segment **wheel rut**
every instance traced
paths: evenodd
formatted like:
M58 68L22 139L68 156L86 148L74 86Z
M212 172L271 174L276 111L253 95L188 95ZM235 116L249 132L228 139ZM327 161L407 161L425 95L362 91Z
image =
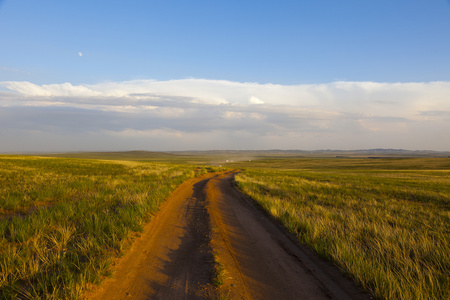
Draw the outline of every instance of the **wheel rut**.
M146 227L141 236L137 238L129 252L117 262L113 277L105 280L101 285L86 293L86 299L216 299L220 298L233 299L371 299L351 281L343 276L336 268L321 260L312 252L296 243L288 234L249 199L240 193L233 185L236 170L220 173L208 174L188 181L179 186L162 206L160 211ZM221 266L219 274L214 273L217 265Z

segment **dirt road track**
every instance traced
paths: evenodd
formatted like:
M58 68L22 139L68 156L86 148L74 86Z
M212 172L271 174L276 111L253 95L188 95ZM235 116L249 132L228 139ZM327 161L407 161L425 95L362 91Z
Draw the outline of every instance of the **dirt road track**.
M170 197L127 254L117 265L113 278L109 278L98 288L86 295L88 299L215 299L221 296L231 299L371 299L368 295L360 291L354 283L342 276L336 268L321 260L309 250L300 246L253 203L233 187L234 171L215 174L209 174L183 183ZM224 283L217 287L212 284L214 268L214 255L223 268L220 277Z

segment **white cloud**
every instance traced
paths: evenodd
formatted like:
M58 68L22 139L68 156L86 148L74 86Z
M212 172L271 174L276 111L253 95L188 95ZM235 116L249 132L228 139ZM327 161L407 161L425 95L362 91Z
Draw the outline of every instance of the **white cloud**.
M258 98L254 96L250 97L250 101L249 99L250 104L264 104L264 101L263 101Z
M126 97L146 99L153 96L169 96L188 97L200 103L221 104L261 104L266 103L273 104L296 105L311 107L329 104L336 108L343 107L347 108L355 102L360 105L365 105L369 104L375 107L383 105L392 105L407 101L414 104L420 104L425 108L429 105L433 106L437 103L448 105L447 99L450 89L450 82L410 83L343 82L336 82L325 84L299 85L291 85L287 86L270 84L244 83L216 80L191 79L162 81L142 80L119 82L111 82L88 85L84 84L75 86L69 83L42 85L37 85L29 82L9 81L0 82L0 85L24 95L31 96L46 96L59 97L63 96L84 97Z
M241 119L243 116L244 115L240 112L226 111L223 114L223 118L228 119Z
M43 85L40 86L26 81L18 82L20 81L3 81L5 82L0 82L0 84L10 90L15 91L25 96L39 96L62 97L66 96L77 97L89 97L104 96L105 94L101 92L90 89L89 87L84 85L74 86L70 83L57 84Z
M39 85L28 82L6 81L0 84L11 92L0 92L0 127L4 134L17 130L39 130L47 133L46 139L53 135L69 135L82 132L99 135L98 144L109 136L108 145L114 145L112 132L123 133L115 136L117 146L126 135L137 139L128 145L142 145L136 137L155 138L165 145L174 145L167 137L178 138L178 148L193 147L184 137L189 136L205 147L212 149L224 140L213 138L214 134L229 137L230 148L304 148L302 149L385 147L446 150L450 149L450 82L410 83L338 82L324 84L296 85L286 86L282 85L232 82L220 80L185 79L164 81L144 80L75 85L70 83ZM53 144L49 143L49 147L59 142L56 137ZM200 143L201 138L209 138Z

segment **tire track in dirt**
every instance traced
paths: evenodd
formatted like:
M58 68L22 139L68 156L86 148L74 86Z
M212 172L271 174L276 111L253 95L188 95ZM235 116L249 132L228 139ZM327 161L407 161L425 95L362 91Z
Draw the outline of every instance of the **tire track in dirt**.
M237 172L228 172L211 179L206 187L214 229L217 226L219 234L213 234L213 248L219 260L224 266L226 279L220 289L220 293L227 296L231 299L372 299L369 295L360 290L352 281L343 276L339 270L321 259L314 253L305 247L298 245L295 238L279 225L259 207L235 188L234 183L234 176Z
M95 288L86 294L86 299L200 299L211 298L212 288L210 284L214 268L214 260L210 243L210 233L211 229L204 188L210 178L217 176L213 174L208 174L201 177L190 180L179 186L161 207L160 211L146 227L140 237L135 240L131 249L116 265L113 277L105 280L100 287Z
M108 278L101 286L86 294L87 299L216 299L220 297L230 299L371 299L368 295L362 292L353 282L346 278L334 267L320 259L308 249L298 245L281 227L273 222L260 208L233 187L235 170L223 173L209 174L185 182L176 190L162 206L160 211L146 227L140 238L136 240L127 255L118 262L113 278ZM223 284L216 286L212 284L214 273L214 258L218 261L223 269L220 275Z

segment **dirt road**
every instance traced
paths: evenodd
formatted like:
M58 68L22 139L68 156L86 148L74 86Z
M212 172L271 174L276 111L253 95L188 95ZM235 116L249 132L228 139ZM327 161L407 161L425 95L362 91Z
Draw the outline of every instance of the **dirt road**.
M132 249L118 263L113 277L106 280L102 285L86 295L87 299L216 299L221 297L228 299L370 299L370 297L359 290L354 283L347 279L334 267L318 258L313 252L299 245L252 202L233 187L234 172L226 172L206 175L183 183L164 204L160 211L133 245ZM220 267L219 277L214 271L215 260ZM218 285L213 284L214 276L222 282Z

